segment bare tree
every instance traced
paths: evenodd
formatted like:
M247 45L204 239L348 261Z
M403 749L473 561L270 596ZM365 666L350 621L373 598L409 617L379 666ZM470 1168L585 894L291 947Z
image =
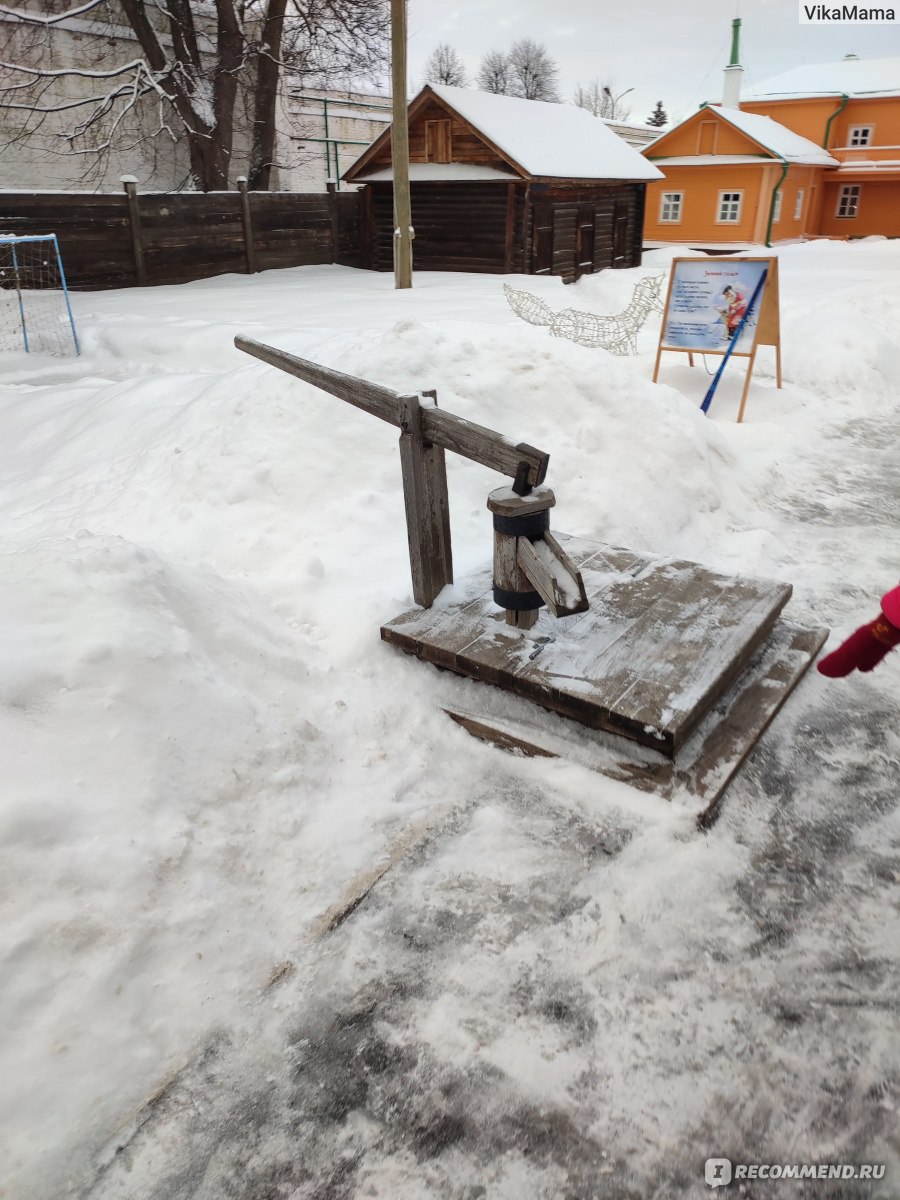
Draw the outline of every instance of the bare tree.
M510 94L526 99L543 101L560 102L561 98L557 86L559 71L558 67L544 46L528 38L522 38L513 43L508 56L510 76Z
M573 98L575 105L593 113L595 116L610 120L625 121L631 114L631 108L623 103L624 97L634 90L630 88L616 95L614 86L610 83L600 85L599 79L595 79L586 87L579 84L576 88Z
M455 49L445 43L441 43L433 50L426 63L424 74L425 82L435 84L459 87L465 87L467 83L465 68Z
M477 80L479 88L484 91L497 94L509 94L511 89L511 77L509 60L507 55L500 51L493 50L484 55L478 70Z
M0 106L9 128L11 118L19 118L14 136L26 139L51 120L53 136L69 155L96 161L121 145L136 147L163 137L186 145L192 186L203 191L227 188L237 124L249 140L249 187L268 190L275 156L276 109L283 70L296 75L336 72L371 73L385 60L388 22L384 0L140 0L90 0L49 16L42 0L25 0L31 9L0 8L0 29L4 34L3 72L9 82L0 87ZM88 22L88 37L80 39L79 61L52 68L55 32L68 26L83 35ZM111 67L100 66L109 58L109 31L118 27L117 42L129 49L124 61Z

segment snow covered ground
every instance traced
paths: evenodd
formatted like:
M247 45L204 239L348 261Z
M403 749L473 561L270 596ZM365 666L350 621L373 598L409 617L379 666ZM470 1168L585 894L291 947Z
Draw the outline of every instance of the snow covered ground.
M897 883L900 878L900 654L866 677L805 679L729 791L719 824L701 836L686 813L565 761L519 760L471 739L443 715L441 706L477 707L480 687L409 660L379 642L378 625L412 605L395 430L233 349L238 332L402 391L437 388L441 406L550 452L554 529L793 583L789 616L845 634L871 616L900 573L900 242L787 245L780 253L785 388L776 390L771 352L762 350L743 426L735 423L743 367L731 366L707 419L697 410L708 376L672 354L650 384L659 317L643 330L638 358L618 359L553 338L511 315L497 277L421 273L412 291L394 292L392 278L330 266L215 279L185 286L74 295L83 353L78 360L8 354L0 365L1 638L0 970L0 1194L4 1199L117 1198L624 1198L704 1195L703 1161L886 1163L882 1183L752 1183L742 1196L900 1196ZM486 497L500 477L448 456L456 576L484 566L492 549ZM556 279L512 279L558 308L618 311L640 276L666 269L670 253L654 250L639 271L608 272L565 289ZM317 921L364 875L408 844L412 851L334 933L316 937Z

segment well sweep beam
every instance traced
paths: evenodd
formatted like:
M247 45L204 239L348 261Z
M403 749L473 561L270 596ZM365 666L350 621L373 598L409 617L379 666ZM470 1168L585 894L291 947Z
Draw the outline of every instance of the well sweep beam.
M515 444L498 433L439 408L427 400L421 406L421 431L424 442L454 452L517 481L516 490L526 493L545 480L550 455L525 443ZM309 383L397 427L401 427L401 396L382 386L350 376L240 335L234 339L237 348Z

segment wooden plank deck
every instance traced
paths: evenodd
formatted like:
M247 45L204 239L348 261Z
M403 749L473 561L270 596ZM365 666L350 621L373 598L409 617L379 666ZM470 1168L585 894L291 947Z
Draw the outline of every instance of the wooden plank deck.
M791 593L790 585L742 576L726 576L696 564L559 536L562 544L581 571L591 606L587 613L557 620L544 610L534 628L522 631L506 624L503 611L493 604L489 578L476 598L464 604L408 611L382 627L382 639L439 666L491 684L594 729L608 731L653 749L672 761L711 708L725 694L769 635Z
M651 792L694 813L699 828L708 828L716 818L723 795L746 758L810 666L828 635L826 629L807 629L781 619L740 676L707 713L674 760L618 736L586 729L506 694L492 693L492 702L479 711L444 710L471 735L499 747L530 757L562 758L646 792Z

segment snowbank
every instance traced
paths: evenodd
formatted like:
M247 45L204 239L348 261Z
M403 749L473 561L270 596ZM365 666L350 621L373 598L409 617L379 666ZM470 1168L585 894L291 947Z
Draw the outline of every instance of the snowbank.
M1 1021L12 1032L2 1053L4 1153L8 1195L58 1196L121 1122L220 1028L253 1023L268 981L304 940L313 921L405 825L451 797L490 792L492 753L451 739L439 702L469 686L406 661L378 643L378 625L411 603L395 430L235 351L238 331L401 391L437 387L440 406L550 451L555 529L795 581L800 607L841 625L863 615L899 571L895 539L840 480L855 421L877 422L895 408L900 375L900 244L786 246L780 250L786 385L780 393L764 357L744 427L733 424L741 373L724 383L710 421L697 410L708 378L703 369L666 361L659 386L649 383L659 317L641 333L641 356L627 361L552 338L512 317L497 278L425 274L411 292L394 292L389 278L336 268L312 268L73 298L85 354L76 361L9 356L0 385L3 580L0 584L0 729L6 784L0 804L0 868L4 876ZM449 468L455 560L459 577L489 561L492 534L484 500L499 477L450 455ZM610 272L565 290L556 280L517 280L554 306L614 311L626 304L636 279L665 265L660 251L638 272ZM659 828L634 849L636 895L666 857L678 825ZM621 800L622 786L594 779L591 799Z

